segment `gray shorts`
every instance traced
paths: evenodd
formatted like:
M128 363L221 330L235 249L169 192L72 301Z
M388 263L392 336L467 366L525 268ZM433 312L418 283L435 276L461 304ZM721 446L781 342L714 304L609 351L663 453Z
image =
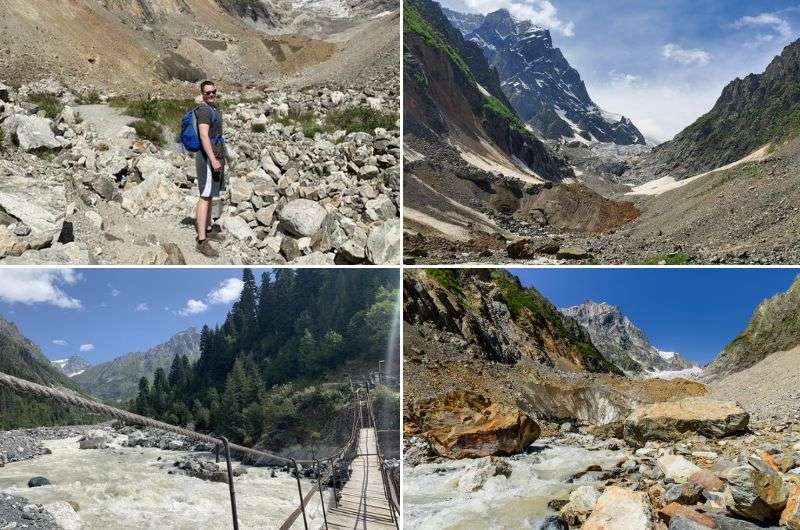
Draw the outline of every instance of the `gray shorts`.
M196 171L200 197L208 198L220 196L220 192L225 190L224 161L223 166L218 175L212 175L212 170L208 160L204 153L201 151L196 153L195 159L196 163Z

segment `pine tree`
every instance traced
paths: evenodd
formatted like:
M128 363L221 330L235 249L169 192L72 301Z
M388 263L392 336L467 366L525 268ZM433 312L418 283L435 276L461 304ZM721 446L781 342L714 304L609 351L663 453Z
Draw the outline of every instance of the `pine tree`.
M135 401L135 412L140 415L149 416L152 414L152 410L150 402L150 387L148 379L144 376L139 379L139 387L138 394Z
M168 379L169 387L174 390L178 387L181 380L181 372L182 368L181 359L177 352L173 359L170 369Z

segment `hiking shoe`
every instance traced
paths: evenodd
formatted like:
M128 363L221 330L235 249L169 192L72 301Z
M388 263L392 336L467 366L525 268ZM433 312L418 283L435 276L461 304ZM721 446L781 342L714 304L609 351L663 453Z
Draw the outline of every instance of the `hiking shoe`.
M208 239L205 239L201 241L197 241L196 247L198 252L202 254L207 257L218 257L219 255L217 251L212 246Z
M225 235L221 232L221 228L217 225L213 225L206 229L206 238L216 241L225 241Z

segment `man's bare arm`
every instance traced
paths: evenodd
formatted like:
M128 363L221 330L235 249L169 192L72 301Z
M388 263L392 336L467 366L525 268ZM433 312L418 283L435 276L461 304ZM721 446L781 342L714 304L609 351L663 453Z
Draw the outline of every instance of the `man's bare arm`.
M219 162L214 154L212 145L209 137L210 125L201 123L198 127L201 143L204 151L214 171L219 171L221 168L221 163Z

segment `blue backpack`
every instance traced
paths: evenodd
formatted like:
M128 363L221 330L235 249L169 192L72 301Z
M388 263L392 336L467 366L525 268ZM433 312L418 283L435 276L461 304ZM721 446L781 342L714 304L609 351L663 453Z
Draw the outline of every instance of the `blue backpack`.
M202 145L199 134L199 130L196 116L196 112L200 107L198 106L185 114L182 119L181 123L180 142L188 152L196 152L201 151ZM210 139L212 144L224 143L223 136L212 136ZM217 119L217 111L211 107L212 111L212 116L211 127L215 126Z

